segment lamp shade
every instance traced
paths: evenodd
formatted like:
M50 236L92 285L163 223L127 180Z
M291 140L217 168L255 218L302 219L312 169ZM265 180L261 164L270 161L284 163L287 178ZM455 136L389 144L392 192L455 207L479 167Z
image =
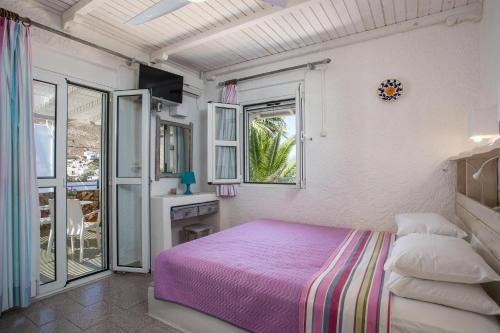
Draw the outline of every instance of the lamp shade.
M194 172L190 171L186 171L188 172L183 172L181 175L181 183L184 184L195 184L196 182L195 176Z

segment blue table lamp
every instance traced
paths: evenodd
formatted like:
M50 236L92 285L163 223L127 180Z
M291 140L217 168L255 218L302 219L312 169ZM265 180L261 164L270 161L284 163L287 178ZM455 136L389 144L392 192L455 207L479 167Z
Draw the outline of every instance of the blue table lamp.
M186 190L184 194L185 195L191 195L193 194L190 189L190 185L196 183L195 176L194 172L190 171L186 171L188 172L183 172L181 175L181 183L186 185Z

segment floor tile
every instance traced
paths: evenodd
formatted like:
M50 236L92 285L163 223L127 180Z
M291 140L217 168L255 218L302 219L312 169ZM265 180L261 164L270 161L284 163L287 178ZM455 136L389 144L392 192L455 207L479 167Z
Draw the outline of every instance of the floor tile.
M103 322L96 325L95 325L84 331L84 333L127 333L126 331L110 322Z
M22 310L22 313L33 322L36 326L41 326L57 319L62 319L62 315L59 313L55 307L48 305L42 302L37 302Z
M62 332L67 333L77 333L82 331L82 330L72 323L65 319L63 319L54 321L40 327L38 332L41 333L58 333Z
M0 332L4 333L19 332L24 332L29 333L38 331L36 325L29 319L18 311L14 309L13 311L9 311L2 314L0 318Z
M105 300L105 298L108 292L105 285L99 284L95 285L83 287L73 290L69 292L69 296L75 301L84 306L88 306Z
M64 317L82 329L87 329L107 319L111 315L118 312L123 310L115 306L105 302L101 302L89 306L83 309L82 311L69 314Z

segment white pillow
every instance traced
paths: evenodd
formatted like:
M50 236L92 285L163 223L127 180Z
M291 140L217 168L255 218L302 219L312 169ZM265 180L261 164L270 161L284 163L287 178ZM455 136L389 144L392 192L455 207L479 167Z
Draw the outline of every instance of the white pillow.
M430 234L435 234L447 236L451 236L460 238L464 238L468 235L463 230L440 215L435 213L410 213L406 214L399 214L395 216L395 221L397 225L397 236L403 236L411 233Z
M395 272L401 275L406 276L432 280L460 283L482 283L494 281L500 281L500 276L493 271L488 265L472 248L467 242L462 239L451 237L437 235L415 234L409 234L398 239L395 243L390 256L387 260L384 266L384 270Z
M487 315L496 315L500 314L500 307L488 295L479 284L465 284L446 282L427 280L409 277L405 277L393 272L387 284L388 289L397 296L428 302L444 305L459 309Z

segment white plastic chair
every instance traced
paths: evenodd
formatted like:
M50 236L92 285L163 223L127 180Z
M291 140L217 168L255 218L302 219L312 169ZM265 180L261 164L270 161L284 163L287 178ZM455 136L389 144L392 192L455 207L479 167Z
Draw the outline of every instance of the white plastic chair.
M68 219L67 224L67 236L70 237L71 245L71 250L74 254L74 238L79 236L80 244L80 256L79 261L82 262L83 260L84 242L85 232L88 230L94 230L96 234L97 241L99 249L101 247L100 238L100 229L99 227L100 221L92 222L86 222L83 214L81 205L80 200L76 199L67 199L67 215Z

